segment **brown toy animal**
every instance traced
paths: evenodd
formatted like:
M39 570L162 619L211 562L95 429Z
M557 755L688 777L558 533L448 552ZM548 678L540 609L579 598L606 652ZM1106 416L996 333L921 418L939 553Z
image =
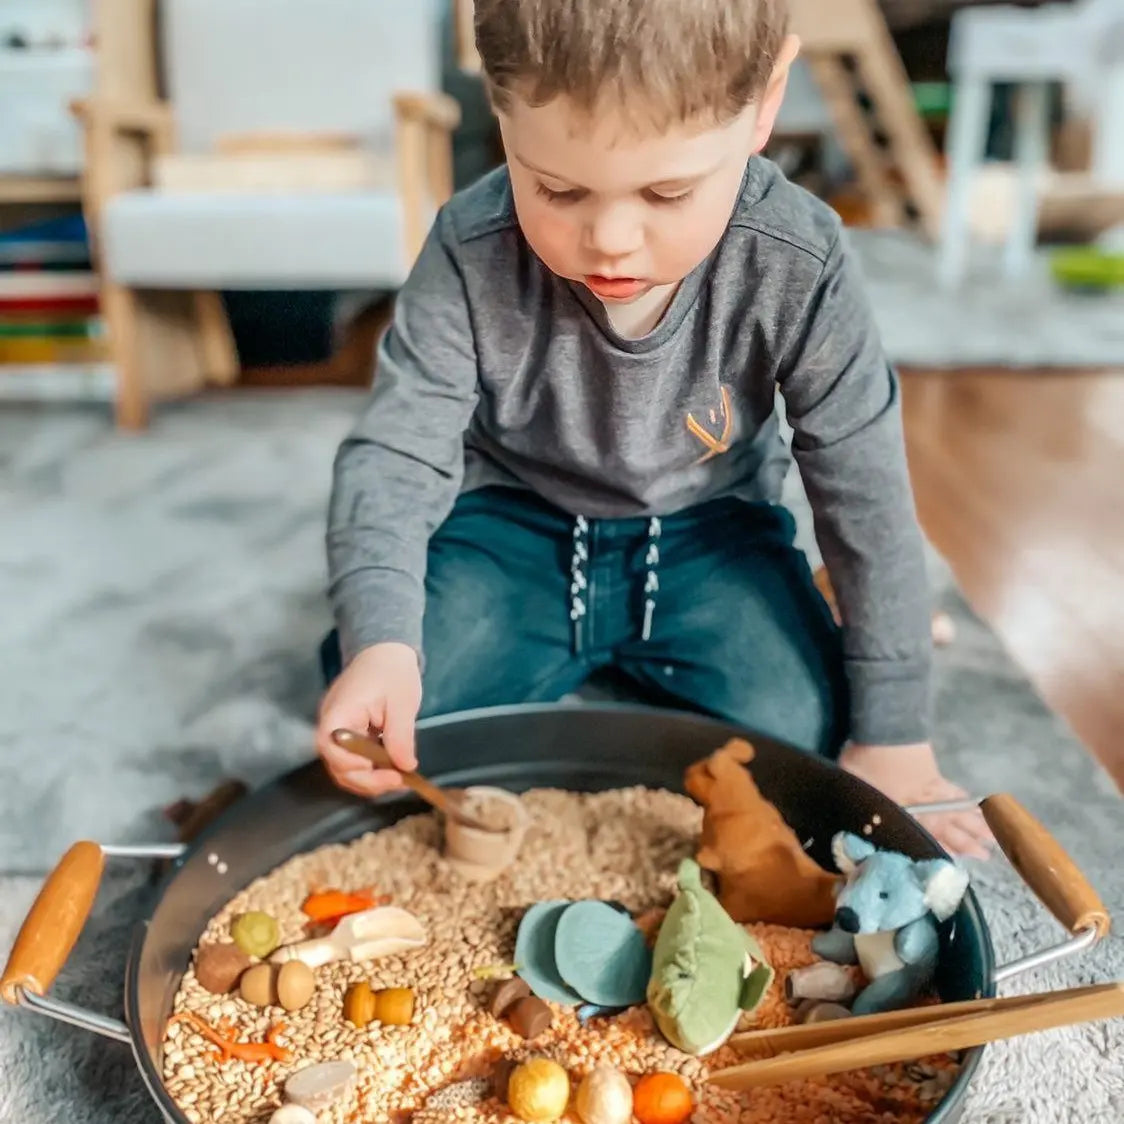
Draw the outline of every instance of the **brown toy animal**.
M836 886L839 880L809 857L774 805L765 800L745 766L754 756L753 746L741 739L732 739L722 748L686 769L685 789L705 809L700 846L696 857L700 866L717 874L719 903L738 923L765 922L810 929L830 924L834 916Z

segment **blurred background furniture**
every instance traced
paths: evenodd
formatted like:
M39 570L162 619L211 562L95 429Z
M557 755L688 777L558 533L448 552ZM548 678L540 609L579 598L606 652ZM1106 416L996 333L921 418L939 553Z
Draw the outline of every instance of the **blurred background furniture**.
M435 212L453 189L451 133L459 121L459 108L441 89L443 7L435 0L174 0L98 0L95 29L96 70L92 95L76 107L87 136L83 203L102 277L102 301L117 369L117 419L125 427L144 426L151 401L234 380L238 363L220 293L224 290L394 291L405 278Z
M1049 166L1050 128L1048 96L1050 84L1061 83L1083 95L1093 121L1093 148L1089 172L1066 185L1077 206L1093 206L1099 197L1124 197L1124 5L1118 0L1083 0L1075 4L1050 4L1031 10L1008 5L965 8L953 16L948 68L955 86L947 149L949 172L947 206L937 271L944 287L958 286L967 271L971 238L970 210L973 181L983 161L993 85L1003 82L1018 86L1015 119L1015 159L1017 167L1004 259L1004 272L1008 278L1024 277L1030 265L1038 231L1039 204Z
M938 152L918 110L904 65L876 0L791 0L792 30L801 39L803 60L827 106L837 137L851 162L859 186L868 201L873 225L897 227L915 219L928 237L938 237L943 203L943 182Z

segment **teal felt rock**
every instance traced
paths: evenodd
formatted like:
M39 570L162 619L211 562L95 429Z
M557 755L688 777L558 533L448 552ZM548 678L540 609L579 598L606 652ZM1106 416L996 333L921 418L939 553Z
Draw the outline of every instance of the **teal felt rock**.
M681 863L678 873L678 893L661 926L653 954L653 968L647 991L647 1001L660 1031L676 1048L693 1055L708 1054L722 1045L736 1027L741 1012L757 1009L774 975L755 939L729 916L715 897L702 885L700 867L689 858Z
M589 1003L602 1007L626 1007L644 1002L653 959L641 931L629 916L605 902L590 900L575 903L564 910L557 923L554 953L558 971L567 986Z
M521 920L516 936L515 959L517 973L528 985L538 998L567 1006L576 1006L582 1003L583 997L568 987L558 970L555 958L555 939L559 920L572 903L566 901L539 902L528 909Z

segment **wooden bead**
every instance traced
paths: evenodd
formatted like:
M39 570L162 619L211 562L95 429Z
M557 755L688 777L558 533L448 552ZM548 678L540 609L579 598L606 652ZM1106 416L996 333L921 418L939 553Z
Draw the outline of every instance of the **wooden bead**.
M495 989L489 1004L489 1011L495 1017L501 1017L520 1000L531 995L531 990L528 984L520 977L516 976L508 980L500 982Z
M511 1026L520 1036L529 1041L537 1038L551 1027L553 1020L551 1009L543 1000L533 996L529 996L518 1001L507 1014Z

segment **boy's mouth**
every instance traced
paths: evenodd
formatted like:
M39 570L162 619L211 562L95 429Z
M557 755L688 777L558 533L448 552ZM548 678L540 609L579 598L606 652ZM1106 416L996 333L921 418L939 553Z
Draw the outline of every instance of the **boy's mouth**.
M586 275L583 280L586 286L596 295L601 298L613 300L626 300L637 296L647 288L647 282L636 278L606 277L598 275Z

